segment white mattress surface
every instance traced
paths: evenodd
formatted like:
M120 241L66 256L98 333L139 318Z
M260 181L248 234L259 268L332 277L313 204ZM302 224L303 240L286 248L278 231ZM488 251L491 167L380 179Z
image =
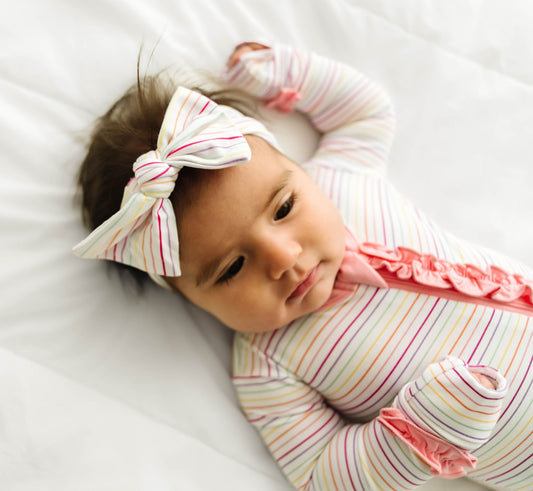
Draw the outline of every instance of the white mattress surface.
M292 44L347 62L379 81L388 90L397 110L398 126L389 172L398 187L431 216L453 232L533 264L533 153L533 4L527 1L469 0L287 0L276 2L269 0L97 0L89 2L22 0L0 5L0 221L0 285L0 490L11 491L115 490L120 491L287 490L291 489L240 411L230 381L231 333L214 319L174 295L150 284L142 297L123 289L117 276L109 276L103 264L75 258L69 251L85 234L74 197L75 179L92 123L135 79L136 59L142 44L147 55L156 46L149 72L165 68L219 72L235 44L245 40L261 39ZM270 123L288 154L301 160L311 153L317 138L301 117L271 115ZM449 481L435 479L420 489L466 491L487 489L465 479Z

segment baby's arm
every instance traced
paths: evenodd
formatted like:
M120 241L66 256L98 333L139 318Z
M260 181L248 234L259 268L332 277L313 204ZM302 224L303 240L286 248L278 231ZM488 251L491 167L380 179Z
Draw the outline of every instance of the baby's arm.
M240 354L236 357L234 382L242 405L249 419L258 429L274 457L289 480L299 489L378 490L413 490L436 475L447 477L458 477L464 474L463 467L472 467L476 460L466 452L480 446L489 436L498 417L501 401L504 395L503 380L493 369L473 368L496 382L497 390L488 390L480 385L463 362L453 359L431 365L420 378L404 387L391 407L383 410L381 416L365 424L348 424L324 399L320 394L263 353L244 342L241 346L236 345Z
M258 43L246 43L237 47L229 60L226 78L234 85L265 101L267 105L286 111L296 109L307 114L317 129L324 133L314 160L325 165L334 157L335 164L370 172L384 172L394 133L394 117L390 100L382 89L359 72L348 66L312 53L281 45L274 45L271 49Z

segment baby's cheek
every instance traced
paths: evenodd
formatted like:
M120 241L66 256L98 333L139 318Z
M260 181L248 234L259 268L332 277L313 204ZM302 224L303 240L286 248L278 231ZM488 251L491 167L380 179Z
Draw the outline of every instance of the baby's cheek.
M261 295L257 295L254 300L245 297L238 300L231 305L231 301L226 302L226 308L228 313L227 318L231 320L227 324L235 330L242 332L265 332L273 329L272 326L275 321L275 318L263 302L261 302Z

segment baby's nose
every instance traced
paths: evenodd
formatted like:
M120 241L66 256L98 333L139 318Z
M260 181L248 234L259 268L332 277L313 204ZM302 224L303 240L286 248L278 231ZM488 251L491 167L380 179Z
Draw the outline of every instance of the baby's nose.
M272 237L265 245L265 255L267 263L267 269L271 278L277 280L281 278L285 272L291 269L296 263L302 251L302 248L298 241L284 236L280 236L276 237Z

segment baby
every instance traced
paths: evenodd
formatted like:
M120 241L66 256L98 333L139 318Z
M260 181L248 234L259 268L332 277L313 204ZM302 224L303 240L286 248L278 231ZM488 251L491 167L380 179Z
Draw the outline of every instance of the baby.
M244 43L232 52L225 75L230 84L285 112L295 109L306 114L323 136L313 159L299 166L285 156L263 124L224 104L217 93L208 98L197 91L164 86L150 80L127 93L100 121L80 175L86 218L94 231L74 249L80 257L109 259L142 270L163 287L174 289L236 331L234 346L234 383L245 414L259 432L288 479L299 489L412 490L436 475L449 478L464 476L507 489L532 489L533 408L531 404L532 362L533 270L503 256L456 239L439 228L399 194L386 179L386 165L394 131L394 116L389 100L381 89L351 67L291 47Z

